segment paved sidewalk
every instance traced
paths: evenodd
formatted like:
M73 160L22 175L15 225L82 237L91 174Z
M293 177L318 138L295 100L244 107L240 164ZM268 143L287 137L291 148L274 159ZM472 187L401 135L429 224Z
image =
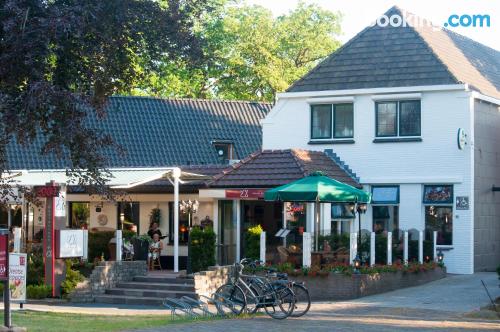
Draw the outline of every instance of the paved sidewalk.
M438 310L463 313L477 310L481 307L488 305L490 301L481 281L484 281L493 299L500 297L500 290L498 277L497 273L482 272L471 275L449 275L445 278L421 286L402 289L382 294L375 295L354 300L349 302L376 306L412 308Z

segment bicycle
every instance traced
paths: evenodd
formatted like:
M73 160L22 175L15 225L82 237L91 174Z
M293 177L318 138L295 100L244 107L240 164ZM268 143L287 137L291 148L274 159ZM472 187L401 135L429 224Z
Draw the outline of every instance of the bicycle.
M238 306L235 311L234 306L230 306L230 310L236 314L240 314L245 310L251 314L255 313L262 307L269 316L275 319L284 319L288 317L292 314L294 308L295 296L290 287L282 287L289 281L279 280L270 281L265 277L261 277L254 275L245 275L242 273L244 265L251 261L247 259L243 259L240 263L234 263L230 282L220 287L214 295L221 305L227 303L229 304L236 301L239 304L244 298L244 305Z
M266 272L266 278L271 279L275 279L283 281L280 287L290 287L294 295L294 307L293 311L290 316L293 317L300 317L306 314L309 310L311 306L311 302L310 295L308 290L303 282L297 282L289 280L287 273L278 273L275 269L271 268L263 268ZM257 260L247 265L251 268L256 269L258 265L263 263Z

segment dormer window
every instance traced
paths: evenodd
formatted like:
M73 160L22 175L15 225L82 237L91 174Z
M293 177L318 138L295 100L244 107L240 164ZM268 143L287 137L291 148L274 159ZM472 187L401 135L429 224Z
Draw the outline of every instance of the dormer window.
M235 159L234 146L232 142L224 141L213 141L212 143L219 159L224 162Z

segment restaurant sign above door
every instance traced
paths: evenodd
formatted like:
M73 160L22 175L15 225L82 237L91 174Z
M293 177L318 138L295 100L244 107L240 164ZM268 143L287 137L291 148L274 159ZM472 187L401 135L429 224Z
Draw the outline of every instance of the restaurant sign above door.
M225 196L226 198L235 199L263 199L264 195L265 189L227 189L229 190L225 190Z

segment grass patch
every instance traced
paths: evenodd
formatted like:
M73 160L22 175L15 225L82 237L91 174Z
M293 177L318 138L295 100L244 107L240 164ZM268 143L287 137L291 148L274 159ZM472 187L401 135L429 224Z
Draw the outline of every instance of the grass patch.
M169 314L162 316L158 315L142 316L123 316L111 315L107 316L82 314L56 313L48 312L22 311L23 312L12 312L12 325L26 327L29 332L44 332L48 331L55 332L61 332L72 331L79 332L102 331L118 331L148 328L164 326L168 324L192 321L185 319L177 319L171 322ZM3 323L3 313L1 317Z

